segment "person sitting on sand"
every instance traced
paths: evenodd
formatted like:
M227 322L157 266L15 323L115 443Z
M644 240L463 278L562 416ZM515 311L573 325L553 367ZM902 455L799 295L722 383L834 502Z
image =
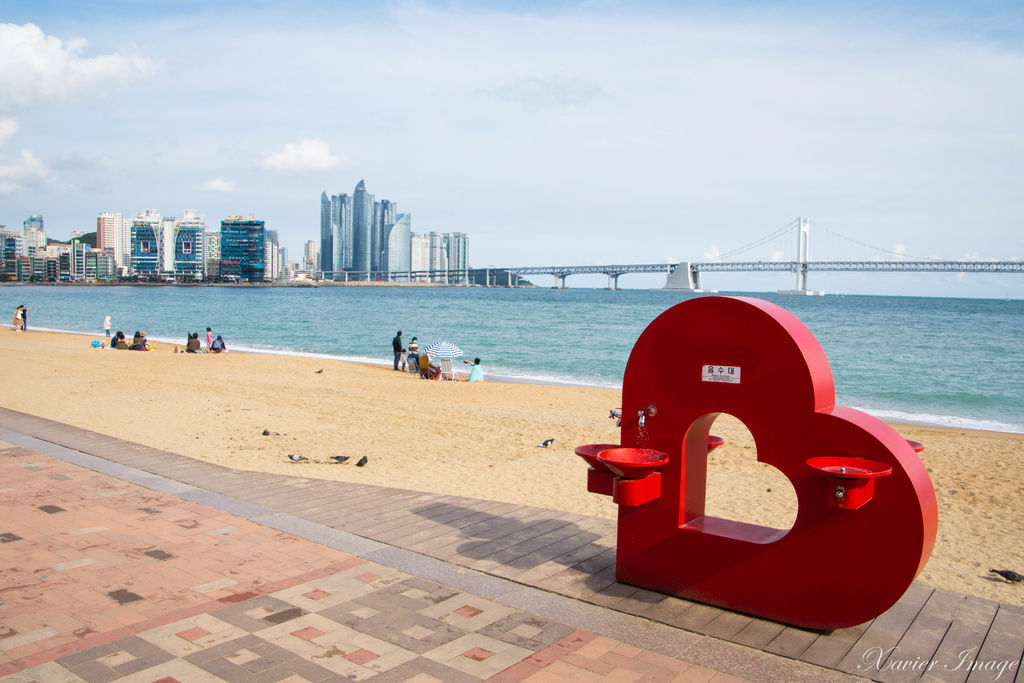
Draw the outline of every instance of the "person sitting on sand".
M408 346L407 359L410 372L419 372L419 351L418 338L414 336Z
M145 331L139 332L138 331L134 334L132 345L130 346L130 350L143 351L148 351L147 340L145 335Z
M213 353L219 353L227 351L226 345L220 335L218 335L215 340L211 343L211 347L210 351Z
M481 359L477 357L472 362L467 360L463 363L471 364L470 373L467 381L472 382L481 381L483 380L482 371L480 367Z
M186 353L197 353L200 351L201 345L198 335L198 333L192 333L188 335L188 339L186 347Z
M126 338L123 331L118 330L116 334L111 343L112 347L118 350L129 350L129 346L127 343Z
M440 367L433 363L431 363L428 355L424 353L419 356L419 367L421 376L428 379L434 379L440 372Z

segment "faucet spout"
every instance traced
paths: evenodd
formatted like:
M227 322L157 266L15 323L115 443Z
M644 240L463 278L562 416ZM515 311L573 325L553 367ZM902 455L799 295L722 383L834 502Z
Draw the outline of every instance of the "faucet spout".
M647 414L645 410L638 410L638 424L640 428L644 428Z

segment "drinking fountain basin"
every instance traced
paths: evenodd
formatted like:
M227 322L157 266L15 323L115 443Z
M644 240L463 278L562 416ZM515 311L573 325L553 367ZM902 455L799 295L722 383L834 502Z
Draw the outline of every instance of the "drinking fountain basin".
M829 477L829 484L827 492L827 501L830 506L845 510L857 510L873 498L876 479L887 476L893 472L892 466L881 462L856 457L820 456L808 459L805 463L813 469Z
M655 469L668 463L669 459L668 455L660 451L651 449L622 447L601 451L598 455L598 460L614 473L625 479L641 479L652 473Z

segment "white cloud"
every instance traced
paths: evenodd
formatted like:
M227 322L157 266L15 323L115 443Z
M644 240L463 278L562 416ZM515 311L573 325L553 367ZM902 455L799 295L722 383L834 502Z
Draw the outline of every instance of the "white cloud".
M264 154L262 163L263 167L272 170L290 172L321 171L332 170L346 163L348 159L343 155L332 155L329 144L323 140L307 139L295 144L290 143L286 144L281 152L270 154Z
M12 118L0 118L0 145L4 144L11 138L18 128L18 124L16 120Z
M46 185L53 179L53 171L29 150L22 150L19 156L15 157L0 156L0 196L5 196L23 190Z
M22 26L5 22L0 25L0 90L5 94L0 101L0 109L8 111L20 110L38 101L70 98L80 93L108 87L112 84L127 82L147 75L154 70L154 62L141 56L116 53L83 58L80 54L87 45L87 41L81 38L64 41L56 37L46 35L38 26L29 23Z
M222 179L218 177L209 180L197 187L198 190L209 192L229 193L236 191L236 185L234 181Z
M895 243L893 246L892 251L897 260L901 260L906 258L906 248L905 244L899 243Z
M703 255L705 260L712 260L720 258L720 251L718 245L712 245L709 251L705 251Z
M784 252L781 250L773 250L768 260L775 262L780 262L784 260Z

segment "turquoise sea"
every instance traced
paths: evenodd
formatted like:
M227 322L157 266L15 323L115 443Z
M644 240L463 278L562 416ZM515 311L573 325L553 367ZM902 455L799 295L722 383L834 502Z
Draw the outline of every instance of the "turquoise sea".
M203 332L208 325L234 349L391 364L391 338L401 328L405 340L417 335L422 345L448 339L464 349L467 358L482 357L486 377L621 388L622 375L632 344L648 323L665 309L694 295L656 290L526 289L484 288L289 287L57 286L10 285L0 287L0 308L11 318L18 303L34 307L29 316L30 328L90 333L101 339L103 316L111 315L113 330L146 330L151 339L185 344L186 332ZM775 294L744 293L775 302L792 312L816 335L833 367L838 403L864 410L886 420L1024 433L1024 301L876 296L795 297Z

